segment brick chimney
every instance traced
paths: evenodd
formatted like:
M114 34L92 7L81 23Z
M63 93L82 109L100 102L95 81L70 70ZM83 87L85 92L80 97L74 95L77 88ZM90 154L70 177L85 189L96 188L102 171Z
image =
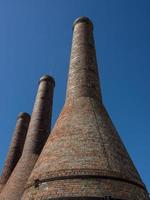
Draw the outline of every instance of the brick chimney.
M18 115L16 123L16 126L14 130L12 139L7 156L3 169L2 174L0 178L0 192L4 186L9 178L18 161L21 156L23 149L24 144L30 120L30 115L27 113L23 112Z
M55 83L53 78L47 75L45 76L44 76L40 79L39 86L35 102L27 135L22 155L12 174L9 179L2 192L0 196L0 199L15 200L20 200L27 180L35 164L44 145L46 141L50 131L50 127L52 111L53 91Z
M73 38L69 72L66 100L65 104L55 125L41 153L28 181L22 200L27 200L31 199L35 200L39 199L50 200L69 200L67 199L78 200L110 199L131 200L148 200L148 193L140 177L109 116L102 102L101 94L99 86L99 79L93 35L93 26L91 21L86 17L80 17L75 22L73 28Z

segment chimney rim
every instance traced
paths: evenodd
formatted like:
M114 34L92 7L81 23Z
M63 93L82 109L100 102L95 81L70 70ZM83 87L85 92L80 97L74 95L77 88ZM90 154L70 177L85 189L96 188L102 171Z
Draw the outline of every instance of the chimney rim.
M22 118L29 118L30 120L30 114L29 114L26 112L20 112L17 118L17 119Z
M55 80L52 76L48 75L45 75L41 77L39 81L40 84L42 81L46 81L51 82L55 87Z
M92 22L88 17L84 16L81 16L77 18L73 23L73 30L76 24L84 22L90 25L93 31L93 23Z

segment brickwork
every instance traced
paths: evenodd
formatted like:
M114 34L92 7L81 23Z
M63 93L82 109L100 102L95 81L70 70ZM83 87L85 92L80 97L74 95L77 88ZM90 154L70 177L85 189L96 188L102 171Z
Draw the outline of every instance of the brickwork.
M7 156L2 173L1 177L0 178L0 192L4 186L9 178L18 161L22 154L24 144L30 120L30 115L26 113L23 112L18 115L16 123L16 126L13 133L13 137L11 142Z
M2 192L0 196L0 199L5 200L20 200L27 180L45 143L49 134L50 125L52 109L53 94L54 82L53 78L48 76L41 77L38 90L33 110L26 139L22 155L12 174Z
M46 182L42 184L41 184L37 187L32 186L24 193L24 197L21 198L24 200L54 200L52 199L59 200L68 200L68 199L87 200L87 199L92 200L95 198L100 199L105 197L106 196L111 196L114 200L118 199L127 200L145 200L149 199L145 191L141 188L129 183L107 179L89 178L82 179L78 179L74 178L75 179L69 179Z
M108 195L113 199L140 200L148 200L148 194L145 187L116 130L102 102L100 89L93 35L93 26L90 20L82 16L81 18L77 19L74 25L73 39L70 63L66 99L65 104L59 117L39 157L28 181L22 200L28 200L73 199L101 199Z
M97 65L95 48L93 34L92 32L93 28L92 24L90 21L87 23L83 21L83 23L77 23L74 27L73 37L72 42L72 47L70 61L69 74L68 78L67 91L67 96L66 101L73 101L80 97L84 96L85 97L91 97L100 102L101 102L101 97L99 83L99 79Z

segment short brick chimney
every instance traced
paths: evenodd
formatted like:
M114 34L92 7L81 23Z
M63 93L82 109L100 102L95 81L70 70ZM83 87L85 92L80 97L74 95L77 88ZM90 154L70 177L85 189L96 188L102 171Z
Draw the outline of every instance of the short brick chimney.
M16 123L16 126L14 130L12 139L7 156L2 173L1 177L0 178L0 192L4 186L9 178L16 165L22 154L24 144L28 128L30 120L30 115L27 113L23 112L18 115Z

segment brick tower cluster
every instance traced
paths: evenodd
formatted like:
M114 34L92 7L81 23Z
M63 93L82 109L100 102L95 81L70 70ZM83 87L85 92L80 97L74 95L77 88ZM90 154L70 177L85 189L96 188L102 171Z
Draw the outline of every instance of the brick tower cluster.
M100 87L94 40L93 35L93 25L89 18L85 17L80 17L74 22L73 29L73 36L66 97L65 103L52 131L48 135L48 123L50 119L54 82L53 79L46 76L41 79L40 84L27 135L22 155L17 164L0 195L0 199L9 200L102 200L149 200L148 194L147 190L113 124L103 103Z
M53 96L53 91L55 84L54 79L47 75L41 78L39 82L39 86L31 118L27 133L27 134L23 150L20 158L17 164L7 182L0 195L0 199L5 200L20 200L23 192L24 192L24 188L28 178L33 168L46 141L50 131L51 121L52 108ZM20 131L20 135L19 138L21 138L22 131Z

